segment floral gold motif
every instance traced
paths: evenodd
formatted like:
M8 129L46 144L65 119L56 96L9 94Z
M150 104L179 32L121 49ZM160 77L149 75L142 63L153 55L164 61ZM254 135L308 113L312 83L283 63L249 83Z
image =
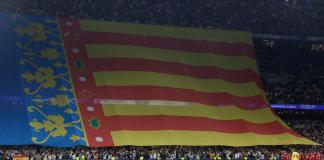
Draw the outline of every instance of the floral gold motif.
M82 127L80 116L75 99L74 99L68 67L65 57L61 42L57 21L53 19L34 20L30 20L23 16L19 15L14 15L11 17L19 22L14 29L14 31L23 38L17 42L17 46L23 54L19 63L21 66L21 77L24 83L23 82L25 96L29 98L27 110L30 120L29 124L33 129L34 132L31 138L32 142L39 144L44 144L49 140L59 138L70 141L74 143L78 141L86 141Z
M58 38L61 36L57 34L54 32L58 30L57 29L49 30L47 30L43 24L39 22L30 21L24 17L20 15L13 15L12 18L15 19L20 19L24 21L25 23L25 25L23 26L19 25L13 30L16 32L21 36L26 36L30 37L29 41L25 43L21 42L17 42L17 47L22 48L26 48L30 46L33 42L45 42L47 39L47 35L51 35L56 37ZM46 22L49 23L49 21Z
M54 71L51 67L39 67L32 62L26 59L24 59L20 61L20 64L25 65L29 64L30 65L31 65L34 70L33 73L30 73L30 71L26 71L22 76L28 83L36 82L38 85L38 87L36 89L32 90L30 88L26 88L24 89L25 93L32 95L33 95L39 92L40 89L45 88L53 88L57 85L56 80L59 79L63 80L69 83L71 82L69 80L64 77L69 75L67 74L69 73L56 74L55 76Z
M44 139L40 140L39 141L37 137L32 137L32 140L34 143L41 144L45 142L51 137L56 137L60 136L64 137L67 133L66 127L73 127L81 131L83 130L75 124L81 123L80 122L80 120L65 123L64 120L64 118L60 115L47 115L42 111L38 108L33 106L29 106L28 109L29 112L33 112L36 111L43 116L44 119L43 122L38 121L37 119L33 119L33 121L29 123L34 129L37 132L41 132L39 131L43 129L49 134Z

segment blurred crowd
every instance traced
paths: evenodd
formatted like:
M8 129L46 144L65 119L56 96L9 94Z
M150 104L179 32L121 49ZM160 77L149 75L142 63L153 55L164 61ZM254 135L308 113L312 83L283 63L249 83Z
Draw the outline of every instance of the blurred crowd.
M187 147L183 146L137 147L121 147L99 148L87 148L83 147L71 148L51 148L36 146L15 146L7 147L9 146L0 148L0 159L8 160L17 155L26 155L33 160L59 160L63 159L78 160L152 160L290 160L292 152L299 152L301 160L323 160L323 150L319 147L292 146L288 147L288 146L246 147L243 148L239 147L235 148L231 147Z
M271 80L265 81L266 95L271 104L324 104L324 83L323 78L313 78L315 77L306 78L300 77L302 78L291 77L283 78L285 77L282 77L278 78L273 78L271 82L269 81Z
M324 144L324 121L320 121L298 120L294 120L292 121L287 121L288 126L291 126L291 128L300 134L303 135L308 138L319 143Z
M316 51L312 50L312 43L304 40L271 40L273 45L269 46L264 43L264 39L255 39L255 46L258 63L267 97L271 104L324 104L324 64L322 61L324 58L324 51Z
M34 0L1 0L0 6L0 10L26 14L53 16L73 17L100 20L116 21L136 23L154 24L158 24L174 26L184 26L223 29L250 31L254 33L289 35L314 36L324 36L324 4L323 0L278 0L274 2L273 0L253 0L241 1L229 0L225 1L219 0L165 0L161 1L155 0L114 0L104 1L82 0L54 0L50 1Z

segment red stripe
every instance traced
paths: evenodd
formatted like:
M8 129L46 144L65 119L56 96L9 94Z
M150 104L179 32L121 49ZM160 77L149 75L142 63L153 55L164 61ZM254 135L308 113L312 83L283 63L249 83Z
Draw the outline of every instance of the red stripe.
M106 121L111 131L130 130L138 131L171 130L179 130L202 131L213 131L227 133L246 133L251 132L259 134L270 135L288 133L298 136L296 133L284 127L276 121L268 123L258 124L252 123L242 120L216 120L207 118L197 117L171 116L162 116L158 115L154 116L142 116L110 116L106 118Z
M252 45L240 43L211 42L211 41L199 40L177 39L175 38L163 37L145 36L130 34L114 33L106 32L83 32L81 40L86 44L111 44L132 45L141 46L145 47L158 48L178 50L188 52L212 53L229 56L236 56L245 55L250 57L255 58L254 50Z
M94 59L88 59L86 62L87 66L91 66L92 72L109 71L141 71L156 72L168 74L173 74L194 77L194 78L213 79L222 79L226 81L237 83L244 83L251 82L255 81L258 86L262 89L262 84L261 80L257 74L252 71L248 69L240 70L228 70L215 67L209 67L195 66L177 63L169 62L165 62L153 60L149 60L128 58L98 58Z
M235 105L241 108L246 109L258 109L268 107L265 101L261 95L257 96L247 97L238 97L231 95L227 93L207 93L186 89L170 88L166 87L148 86L102 86L100 87L95 87L94 92L96 93L95 97L99 99L118 99L122 100L126 99L127 100L162 100L179 101L183 101L203 104L215 106L228 105Z
M82 58L86 58L86 52L85 45L79 42L79 38L78 37L80 29L79 20L77 19L66 19L60 18L59 21L62 37L64 41L64 47L65 53L67 57L67 62L69 65L71 70L70 73L71 74L74 87L73 93L76 98L77 106L81 112L80 117L82 120L85 138L88 143L87 145L92 146L100 147L101 146L114 146L113 140L109 130L107 128L107 124L103 123L105 118L100 104L94 104L92 99L88 98L82 99L84 97L80 97L80 92L81 94L84 88L91 92L91 88L85 88L80 81L76 78L84 75L91 75L92 72L88 71L89 72L81 72L73 66L73 62L77 59ZM95 129L91 126L89 120L94 117L100 121L101 128ZM95 108L95 110L89 113L87 107L91 106ZM76 48L80 50L79 54L75 54L71 51ZM95 137L99 137L104 138L102 142L97 141ZM66 25L67 22L73 25ZM90 76L86 76L90 79Z

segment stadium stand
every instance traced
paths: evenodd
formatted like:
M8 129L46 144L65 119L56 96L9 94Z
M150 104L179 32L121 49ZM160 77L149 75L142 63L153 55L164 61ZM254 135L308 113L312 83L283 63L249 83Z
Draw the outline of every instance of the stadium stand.
M185 26L237 30L246 30L255 33L289 35L316 36L323 36L324 21L323 20L323 0L280 0L275 3L271 0L247 1L237 3L237 1L231 0L225 2L220 0L213 0L199 1L191 0L186 2L169 0L161 1L152 1L148 0L134 1L129 0L101 1L94 2L89 0L73 1L56 0L48 2L36 0L22 0L18 1L6 0L1 0L0 9L17 13L51 16L60 16L112 21L118 21L136 23L157 24L177 26Z
M29 155L27 156L34 160L42 159L53 160L69 159L73 160L78 159L85 160L83 159L100 160L104 159L107 160L142 160L140 159L151 160L165 159L168 160L180 160L184 159L189 160L242 160L290 160L292 151L294 150L299 152L302 160L322 160L323 150L319 148L296 146L256 147L233 148L231 147L186 147L182 146L146 147L125 147L103 148L86 148L82 147L70 148L54 148L35 146L18 146L10 147L7 146L0 149L0 158L7 160L11 159L16 155Z
M322 61L324 57L324 50L314 50L313 44L323 44L323 42L317 42L302 40L298 40L258 39L256 37L254 41L256 53L260 71L262 76L265 89L268 100L273 104L324 104L323 91L324 84L323 82L324 68ZM271 45L267 42L271 40Z

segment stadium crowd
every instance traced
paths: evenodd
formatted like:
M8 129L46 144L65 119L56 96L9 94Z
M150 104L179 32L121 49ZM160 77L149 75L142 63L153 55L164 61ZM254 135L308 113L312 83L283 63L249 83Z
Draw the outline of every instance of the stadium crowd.
M324 144L324 136L323 138L324 132L324 121L319 121L299 120L296 120L292 121L287 121L287 124L293 127L291 128L300 134L305 136L314 141Z
M262 40L258 39L255 39L255 48L259 67L261 75L262 76L267 98L271 104L324 104L324 65L321 60L324 59L324 51L315 52L311 50L310 42L294 40L274 40L274 44L270 47L264 44Z
M279 0L274 3L272 0L244 1L226 0L228 1L216 0L193 0L181 1L165 0L161 1L151 0L137 0L139 1L125 0L97 1L87 0L72 0L68 1L62 0L43 1L39 0L21 0L17 1L11 0L3 0L0 4L0 10L26 14L53 16L76 17L81 18L101 20L117 21L137 23L157 24L177 26L185 26L224 29L252 31L254 33L287 35L320 36L324 36L324 22L323 18L324 10L324 2L321 0Z
M111 160L290 160L292 152L299 152L301 160L323 160L323 149L311 147L277 147L246 147L242 148L224 147L195 147L175 146L153 147L125 147L103 148L86 148L82 147L74 148L50 148L35 146L16 146L14 147L7 147L0 150L0 159L10 160L16 155L25 155L34 160L59 160L63 159L80 160L100 160L104 159Z
M297 79L294 77L285 78L281 77L282 78L276 78L276 80L272 80L272 82L268 82L265 84L266 92L267 90L266 95L271 104L324 104L324 98L323 100L324 94L324 83L323 78L303 78Z

